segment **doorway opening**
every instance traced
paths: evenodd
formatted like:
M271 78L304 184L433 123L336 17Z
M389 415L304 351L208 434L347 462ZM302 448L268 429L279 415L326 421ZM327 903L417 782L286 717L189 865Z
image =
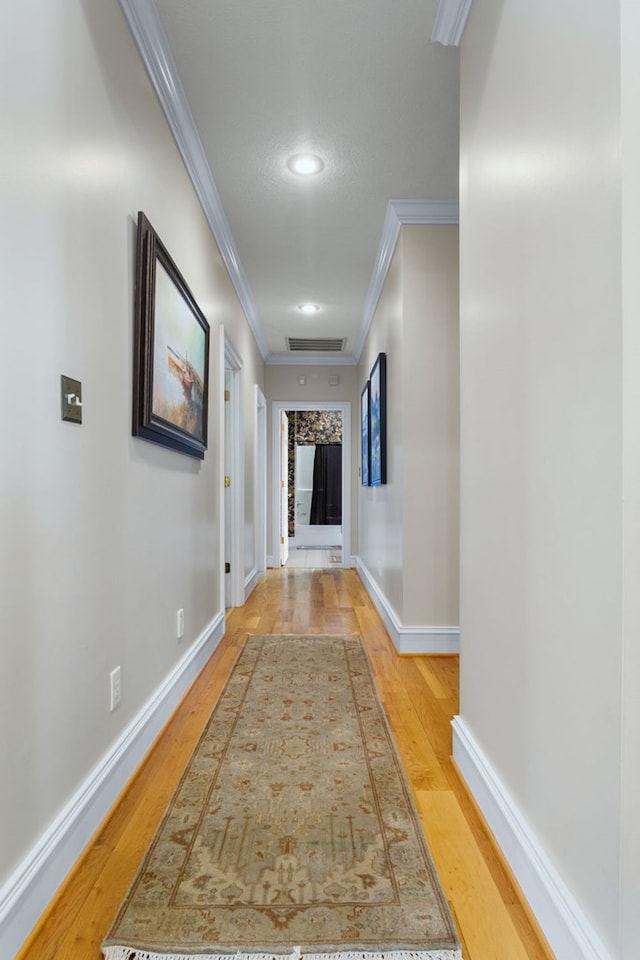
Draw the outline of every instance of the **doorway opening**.
M274 565L325 567L350 565L350 450L350 403L313 403L276 401L273 405L274 446L273 551Z

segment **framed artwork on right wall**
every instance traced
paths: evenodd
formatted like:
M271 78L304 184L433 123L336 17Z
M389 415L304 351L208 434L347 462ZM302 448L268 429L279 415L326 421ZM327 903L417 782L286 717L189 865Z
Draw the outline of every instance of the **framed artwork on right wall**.
M387 483L386 426L386 353L379 353L370 374L370 411L369 426L370 448L370 485L377 486Z

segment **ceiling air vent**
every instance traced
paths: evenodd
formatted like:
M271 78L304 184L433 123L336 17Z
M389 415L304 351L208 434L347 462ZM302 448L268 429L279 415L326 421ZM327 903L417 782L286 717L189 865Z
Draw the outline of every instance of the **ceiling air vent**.
M287 349L294 352L343 352L346 342L346 338L308 338L286 337Z

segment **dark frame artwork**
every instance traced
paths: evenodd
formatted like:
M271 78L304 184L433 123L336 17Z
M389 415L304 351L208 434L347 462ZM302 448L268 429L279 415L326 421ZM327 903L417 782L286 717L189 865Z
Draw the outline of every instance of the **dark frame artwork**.
M370 381L367 381L364 388L361 393L361 480L363 486L370 486Z
M387 483L387 460L386 411L386 353L379 353L370 374L370 482L372 486L378 486Z
M133 435L162 445L196 458L203 459L207 448L209 365L209 325L171 256L143 212L139 212L137 238L134 350L133 417Z

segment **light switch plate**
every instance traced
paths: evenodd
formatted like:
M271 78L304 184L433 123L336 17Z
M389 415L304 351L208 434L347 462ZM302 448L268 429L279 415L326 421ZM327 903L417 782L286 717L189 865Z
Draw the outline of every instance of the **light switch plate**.
M77 423L82 423L82 385L80 381L61 375L61 412L62 420Z

